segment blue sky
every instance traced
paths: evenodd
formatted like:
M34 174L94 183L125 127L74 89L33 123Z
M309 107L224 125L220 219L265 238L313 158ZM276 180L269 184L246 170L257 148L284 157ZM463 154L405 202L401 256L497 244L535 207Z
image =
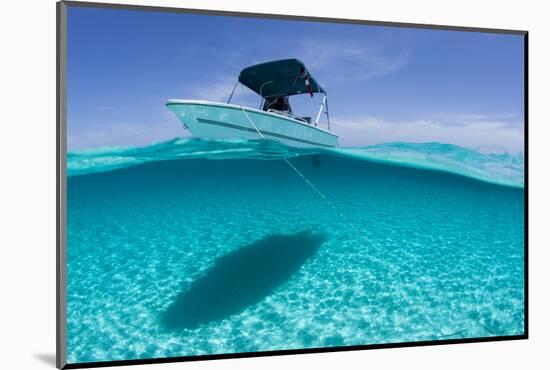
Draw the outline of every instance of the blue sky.
M343 146L360 146L390 141L443 142L490 152L508 151L514 153L523 151L523 36L356 25L120 10L68 7L68 139L69 151L102 146L128 146L143 145L189 134L164 104L170 98L226 101L241 69L252 64L280 58L300 58L328 92L332 126ZM305 95L294 99L293 110L314 115L319 104ZM258 107L259 99L244 87L237 89L236 102Z

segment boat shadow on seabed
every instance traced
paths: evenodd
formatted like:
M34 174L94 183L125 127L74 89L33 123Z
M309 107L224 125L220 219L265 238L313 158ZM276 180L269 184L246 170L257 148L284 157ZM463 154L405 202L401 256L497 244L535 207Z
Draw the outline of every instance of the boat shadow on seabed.
M195 329L202 324L222 320L230 316L241 312L248 307L259 302L292 277L309 258L313 256L326 240L324 235L305 230L292 235L273 234L234 251L217 259L213 265L204 275L193 282L189 288L179 293L174 301L163 314L161 320L167 330Z

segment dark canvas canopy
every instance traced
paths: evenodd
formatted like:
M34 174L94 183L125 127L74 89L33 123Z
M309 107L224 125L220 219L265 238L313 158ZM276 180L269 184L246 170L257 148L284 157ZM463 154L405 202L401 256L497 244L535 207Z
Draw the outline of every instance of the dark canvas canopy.
M304 76L307 75L311 91L314 93L318 92L325 93L325 91L307 71L304 64L299 59L285 59L258 64L246 68L242 70L239 76L239 82L251 89L263 97L284 96L308 93Z

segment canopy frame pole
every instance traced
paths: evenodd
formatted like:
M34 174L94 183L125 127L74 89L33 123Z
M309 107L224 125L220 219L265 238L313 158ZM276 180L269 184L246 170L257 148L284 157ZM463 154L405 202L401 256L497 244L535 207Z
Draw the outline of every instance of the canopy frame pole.
M272 80L270 81L264 82L260 87L259 94L263 99L262 90L265 85L275 82Z
M260 87L259 96L260 94L261 99L259 109L261 110L265 99L263 95L262 94L262 90L264 86L270 83L271 83L275 82L272 80L270 81L264 82Z
M318 113L317 117L315 121L315 126L317 126L319 122L321 114L322 114L325 104L327 97L327 96L325 93Z
M331 131L330 124L329 112L328 103L328 98L326 94L325 95L325 105L326 109L325 112L327 116L327 123L329 132Z
M229 104L232 98L239 83L239 81L238 79L230 95L228 100L227 101L228 105Z

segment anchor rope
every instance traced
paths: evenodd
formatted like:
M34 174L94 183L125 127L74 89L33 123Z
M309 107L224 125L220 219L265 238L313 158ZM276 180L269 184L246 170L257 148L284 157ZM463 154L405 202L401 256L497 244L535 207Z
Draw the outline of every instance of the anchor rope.
M290 162L287 158L282 158L296 174L297 173L304 181L308 185L344 220L355 232L367 242L369 242L369 240L362 230L360 229L343 214L336 205L317 188L309 179ZM396 274L399 285L404 286L401 277L401 273L398 268L388 261L367 254L368 259L382 265L391 270ZM442 329L435 324L431 318L421 306L418 306L418 308L429 324L440 333L439 337L448 337L462 332L464 329L454 333L448 334L443 333ZM262 139L266 139L265 137L248 114L242 105L240 107L245 116L255 130ZM401 293L402 298L408 305L413 306L413 302L403 293ZM374 327L378 326L369 316L369 320Z

